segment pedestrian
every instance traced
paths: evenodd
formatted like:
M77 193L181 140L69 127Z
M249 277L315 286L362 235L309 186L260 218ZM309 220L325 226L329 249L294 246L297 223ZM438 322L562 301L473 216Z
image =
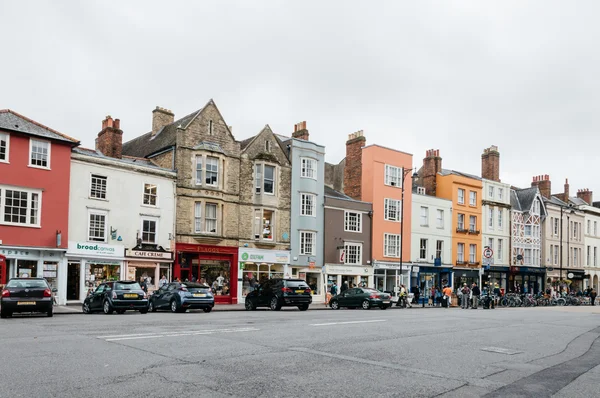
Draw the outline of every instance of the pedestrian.
M346 292L344 291L348 290L348 282L346 281L344 281L340 290L341 293Z
M475 282L474 284L473 282L473 286L471 290L472 298L472 307L473 309L477 309L478 308L479 300L481 293L480 289Z
M494 290L493 290L495 306L497 306L501 295L501 291L497 282L494 285Z
M413 302L418 305L420 296L420 291L419 287L415 285L413 288L413 292L414 296Z
M160 280L159 281L159 288L160 288L166 285L167 283L168 285L168 281L165 275L163 274Z
M468 309L469 305L471 290L465 282L461 290L462 295L461 306L462 309Z
M148 292L148 287L146 281L144 277L140 277L140 285L143 291L146 293Z
M401 284L400 289L399 295L399 299L397 305L397 306L401 306L403 308L409 307L412 308L412 305L408 302L407 297L408 299L408 292L404 284Z
M335 281L334 281L331 286L330 290L332 297L336 295L337 295L337 285Z
M436 306L441 306L442 302L442 291L441 287L436 287L435 297L436 301L435 307Z
M449 285L445 285L447 286L443 289L444 300L445 306L446 308L450 308L451 301L452 295L452 289Z
M597 293L595 289L593 287L590 292L591 304L593 307L595 304L595 300L597 296Z
M430 290L430 297L429 304L430 306L434 306L435 304L435 297L436 291L435 286L432 286Z

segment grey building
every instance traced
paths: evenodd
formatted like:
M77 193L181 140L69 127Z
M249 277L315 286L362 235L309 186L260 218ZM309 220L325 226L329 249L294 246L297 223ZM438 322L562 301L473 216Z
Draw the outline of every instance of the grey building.
M346 283L350 286L364 285L368 287L374 287L374 274L371 262L372 204L355 200L344 194L326 186L325 190L324 211L324 245L325 279L329 290L335 281L338 287L337 293L342 284Z
M291 138L285 137L279 137L282 141L283 146L287 149L292 166L291 191L291 231L290 236L291 258L290 265L285 272L285 277L296 277L305 279L314 292L314 301L323 303L325 296L322 268L324 264L323 256L324 226L324 163L325 147L309 141L309 133L306 127L306 121L296 124Z

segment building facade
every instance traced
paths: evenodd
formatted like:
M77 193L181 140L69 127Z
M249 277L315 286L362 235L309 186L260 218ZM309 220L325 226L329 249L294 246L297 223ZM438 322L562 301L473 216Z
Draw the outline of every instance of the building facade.
M80 145L78 141L17 113L10 110L0 110L0 257L0 284L5 284L9 278L22 276L35 277L45 277L53 288L60 289L57 298L59 303L65 302L63 281L67 271L66 257L69 235L68 215L69 209L69 178L71 170L70 156L72 148Z
M590 287L596 289L596 291L600 290L599 280L600 278L599 256L600 244L600 206L596 206L593 201L593 192L587 189L578 190L577 197L582 203L578 206L580 210L584 212L584 224L585 228L584 239L584 243L585 249L584 254L585 258L584 263L585 276L583 289Z
M241 154L239 180L240 194L240 236L238 287L238 302L244 302L246 295L255 289L258 284L272 278L283 278L290 263L290 235L291 187L292 169L286 149L267 124L259 134L241 142ZM291 277L288 269L286 277Z
M96 144L96 150L77 148L73 150L71 157L71 180L69 218L70 234L67 253L68 265L65 282L60 291L68 301L83 301L88 290L108 280L146 280L150 291L155 290L162 274L172 278L175 211L175 172L157 166L148 160L120 155L120 150L107 150L108 147L115 149L121 145L122 130L118 119L114 120L109 116L104 120Z
M325 277L328 290L335 283L338 287L337 292L344 283L348 286L357 286L374 287L374 274L371 262L371 227L372 207L371 203L357 201L344 194L325 186L325 217L324 240Z

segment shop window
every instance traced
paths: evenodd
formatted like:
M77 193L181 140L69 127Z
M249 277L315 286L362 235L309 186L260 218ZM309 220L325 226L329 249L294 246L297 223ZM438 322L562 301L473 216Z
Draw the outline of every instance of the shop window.
M230 279L230 263L227 261L216 261L202 260L200 264L200 282L206 284L211 287L214 295L219 296L223 296L230 295L231 280Z
M205 209L205 232L212 233L217 233L217 204L207 203Z
M29 166L50 169L50 150L51 146L50 142L33 139L30 139L30 162Z
M116 264L95 264L91 263L90 266L90 273L89 280L97 286L101 283L112 281L116 281L120 279L120 266Z
M207 156L206 160L205 183L210 186L218 186L218 180L219 158Z
M399 257L400 235L394 234L389 234L385 233L384 236L384 257Z
M44 277L52 289L53 288L58 288L58 262L53 262L43 261L43 273L42 277Z
M106 242L107 234L107 227L106 223L107 213L103 212L95 211L90 211L88 217L88 241L97 242Z
M400 221L400 216L399 218L401 201L393 199L385 198L384 201L384 216L385 220L392 221Z
M316 210L316 196L313 194L305 193L301 193L301 216L315 216Z
M355 212L345 211L345 219L344 230L351 232L361 232L362 227L361 223L362 219L362 214Z
M152 206L157 206L157 185L153 184L149 184L145 183L144 186L143 204L145 205Z
M6 133L0 133L0 162L4 162L8 163L9 161L9 152L10 136Z
M5 224L11 224L31 226L40 226L40 205L41 193L22 190L15 190L4 188L0 186L0 223Z
M90 198L99 199L106 199L107 195L107 177L95 174L91 174Z
M319 274L313 273L307 273L305 279L307 283L311 289L311 293L314 295L318 295L321 294L321 287L320 278Z
M37 261L27 260L17 260L17 277L38 277L37 266Z
M157 244L157 229L158 221L154 219L144 218L142 220L142 242L144 243Z
M428 240L426 239L420 239L420 243L419 258L423 260L427 259L427 252Z
M345 243L345 264L352 264L357 265L362 264L362 244L356 243Z
M300 255L314 255L315 253L316 233L308 231L300 231Z
M317 162L315 159L309 158L301 158L301 177L303 178L307 178L316 179L317 177Z

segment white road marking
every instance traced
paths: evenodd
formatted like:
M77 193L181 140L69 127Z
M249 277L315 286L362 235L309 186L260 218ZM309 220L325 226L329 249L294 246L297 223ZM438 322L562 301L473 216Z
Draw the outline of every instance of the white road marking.
M177 332L176 331L155 333L138 334L103 336L97 336L98 339L103 339L108 342L115 341L146 339L158 338L177 337L186 336L205 335L225 333L247 332L261 330L256 328L241 328L237 329L222 329L200 330Z
M327 326L336 325L353 324L370 323L381 322L385 322L388 320L373 320L357 321L337 322L326 323L314 324L310 324L310 326Z

